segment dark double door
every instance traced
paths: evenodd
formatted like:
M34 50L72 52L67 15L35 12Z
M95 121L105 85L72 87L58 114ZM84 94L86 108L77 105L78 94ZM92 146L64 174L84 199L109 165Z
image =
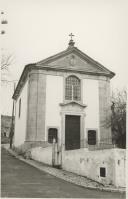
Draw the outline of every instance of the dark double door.
M74 115L66 115L65 118L65 149L68 150L79 149L80 147L80 116Z

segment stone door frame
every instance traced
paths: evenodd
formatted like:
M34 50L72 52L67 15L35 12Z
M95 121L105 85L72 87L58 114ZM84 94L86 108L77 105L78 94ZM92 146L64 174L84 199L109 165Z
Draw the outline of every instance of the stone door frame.
M66 115L73 115L80 116L80 148L82 148L86 145L85 144L83 140L85 139L85 113L83 112L67 111L61 111L61 137L62 149L65 150L65 119Z

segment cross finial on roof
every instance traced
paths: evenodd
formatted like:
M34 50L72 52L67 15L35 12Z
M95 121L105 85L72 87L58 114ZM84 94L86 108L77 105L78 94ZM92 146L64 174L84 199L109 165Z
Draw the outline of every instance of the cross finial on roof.
M75 36L75 34L74 36L71 32L69 35L71 38L72 41L72 37Z
M71 38L69 42L69 47L73 47L75 43L72 38L74 36L71 32L69 35Z

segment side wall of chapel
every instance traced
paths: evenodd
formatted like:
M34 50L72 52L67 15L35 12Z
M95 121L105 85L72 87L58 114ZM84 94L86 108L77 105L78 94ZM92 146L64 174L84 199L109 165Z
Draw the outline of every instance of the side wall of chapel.
M19 145L23 144L26 138L26 134L27 120L27 116L28 100L28 79L25 83L24 87L23 87L21 92L15 103L15 121L14 138L14 144L15 146L19 146ZM20 116L19 113L19 104L21 100Z

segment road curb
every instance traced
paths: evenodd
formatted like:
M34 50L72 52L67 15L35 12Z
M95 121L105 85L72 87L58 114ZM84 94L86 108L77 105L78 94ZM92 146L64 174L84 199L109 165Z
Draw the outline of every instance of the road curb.
M113 192L125 193L125 188L121 188L107 187L98 187L85 185L84 183L78 180L70 178L69 179L67 174L66 176L63 172L63 170L58 169L45 165L43 165L43 164L36 161L35 160L25 159L21 156L16 153L16 152L12 150L6 145L1 145L2 147L8 151L11 155L20 160L38 169L56 177L66 181L82 187L89 189L104 191ZM66 173L71 173L69 172L68 172ZM79 175L78 177L80 177Z

